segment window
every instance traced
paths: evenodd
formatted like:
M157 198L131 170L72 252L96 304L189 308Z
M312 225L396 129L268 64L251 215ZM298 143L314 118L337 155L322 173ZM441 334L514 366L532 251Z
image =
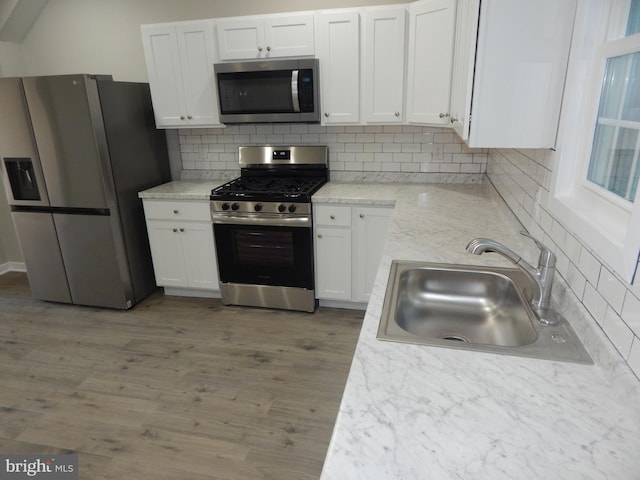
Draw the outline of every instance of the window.
M640 148L640 52L634 52L607 58L600 99L588 170L587 179L597 185L629 202L633 202L636 194L640 170L638 163ZM630 4L625 36L635 35L640 29L640 0L633 0ZM630 49L638 46L628 41Z
M632 282L637 268L640 249L640 194L638 187L640 176L640 0L580 0L578 5L559 136L554 190L547 203L550 211L572 230L615 271L628 281Z

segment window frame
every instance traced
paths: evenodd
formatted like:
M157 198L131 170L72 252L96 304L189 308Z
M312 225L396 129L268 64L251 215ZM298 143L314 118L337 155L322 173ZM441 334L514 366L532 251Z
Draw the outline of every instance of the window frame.
M549 211L572 231L599 257L620 276L631 284L636 274L640 249L640 188L636 193L634 204L588 180L587 178L607 59L616 56L640 51L640 33L625 37L619 34L625 30L629 0L585 0L578 3L574 32L556 151L556 165L554 169L551 192L542 201ZM612 32L618 33L617 39L610 40Z

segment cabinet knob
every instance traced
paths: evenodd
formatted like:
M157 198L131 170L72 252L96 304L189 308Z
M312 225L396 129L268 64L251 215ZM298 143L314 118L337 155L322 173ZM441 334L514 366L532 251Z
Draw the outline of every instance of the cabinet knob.
M317 236L318 238L322 238L322 234L317 234Z
M181 120L185 120L185 116L180 116L180 118Z
M174 209L173 212L174 214L178 214L179 212L179 210L178 209Z
M364 213L360 213L359 216L361 219L364 219L365 217Z
M267 51L271 51L271 47L269 46L266 47Z
M450 116L449 113L440 113L439 116L439 118L448 118Z
M395 112L395 116L398 117L400 116L400 112Z
M188 115L187 118L190 120L193 118L192 115Z
M175 233L178 231L177 228L173 228L172 231Z
M333 220L335 220L335 215L330 215L330 219Z
M325 111L324 116L328 118L329 117L329 113L327 111L326 113Z
M184 232L184 228L180 228L179 230L180 232Z
M264 49L260 46L258 46L258 51L261 52L262 52L262 49Z

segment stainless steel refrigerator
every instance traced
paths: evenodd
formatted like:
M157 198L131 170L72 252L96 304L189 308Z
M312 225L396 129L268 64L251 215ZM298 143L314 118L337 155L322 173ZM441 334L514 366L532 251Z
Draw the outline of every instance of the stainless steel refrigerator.
M83 75L0 78L0 154L3 180L26 267L32 294L36 299L93 306L127 309L147 296L156 288L142 206L137 192L171 180L164 132L155 128L148 85L143 83L115 82L108 76Z

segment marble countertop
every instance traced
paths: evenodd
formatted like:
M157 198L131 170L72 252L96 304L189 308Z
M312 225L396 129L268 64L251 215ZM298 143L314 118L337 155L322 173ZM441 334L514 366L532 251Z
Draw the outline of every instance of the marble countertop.
M138 197L144 199L162 199L185 200L209 200L212 189L227 182L229 180L217 180L183 180L170 182L148 189L138 193Z
M629 479L640 479L640 383L583 307L567 292L564 282L556 275L552 302L569 320L596 364L583 365L468 351L381 341L376 336L392 259L484 265L513 266L497 254L469 255L464 247L474 237L488 237L506 244L533 264L538 252L531 242L518 234L522 227L490 184L358 184L329 182L313 196L315 202L395 206L386 243L356 349L322 473L322 480L448 480ZM209 191L227 180L175 181L139 193L140 198L208 200Z
M537 261L537 250L519 234L521 225L490 184L474 185L329 184L313 196L315 202L395 204L390 230L372 294L365 316L321 478L325 480L520 479L640 479L640 383L581 306L567 294L563 281L556 276L553 303L566 315L596 364L583 365L485 353L381 341L376 336L392 259L512 266L498 255L468 255L465 246L474 237L488 237L509 245L530 262Z

